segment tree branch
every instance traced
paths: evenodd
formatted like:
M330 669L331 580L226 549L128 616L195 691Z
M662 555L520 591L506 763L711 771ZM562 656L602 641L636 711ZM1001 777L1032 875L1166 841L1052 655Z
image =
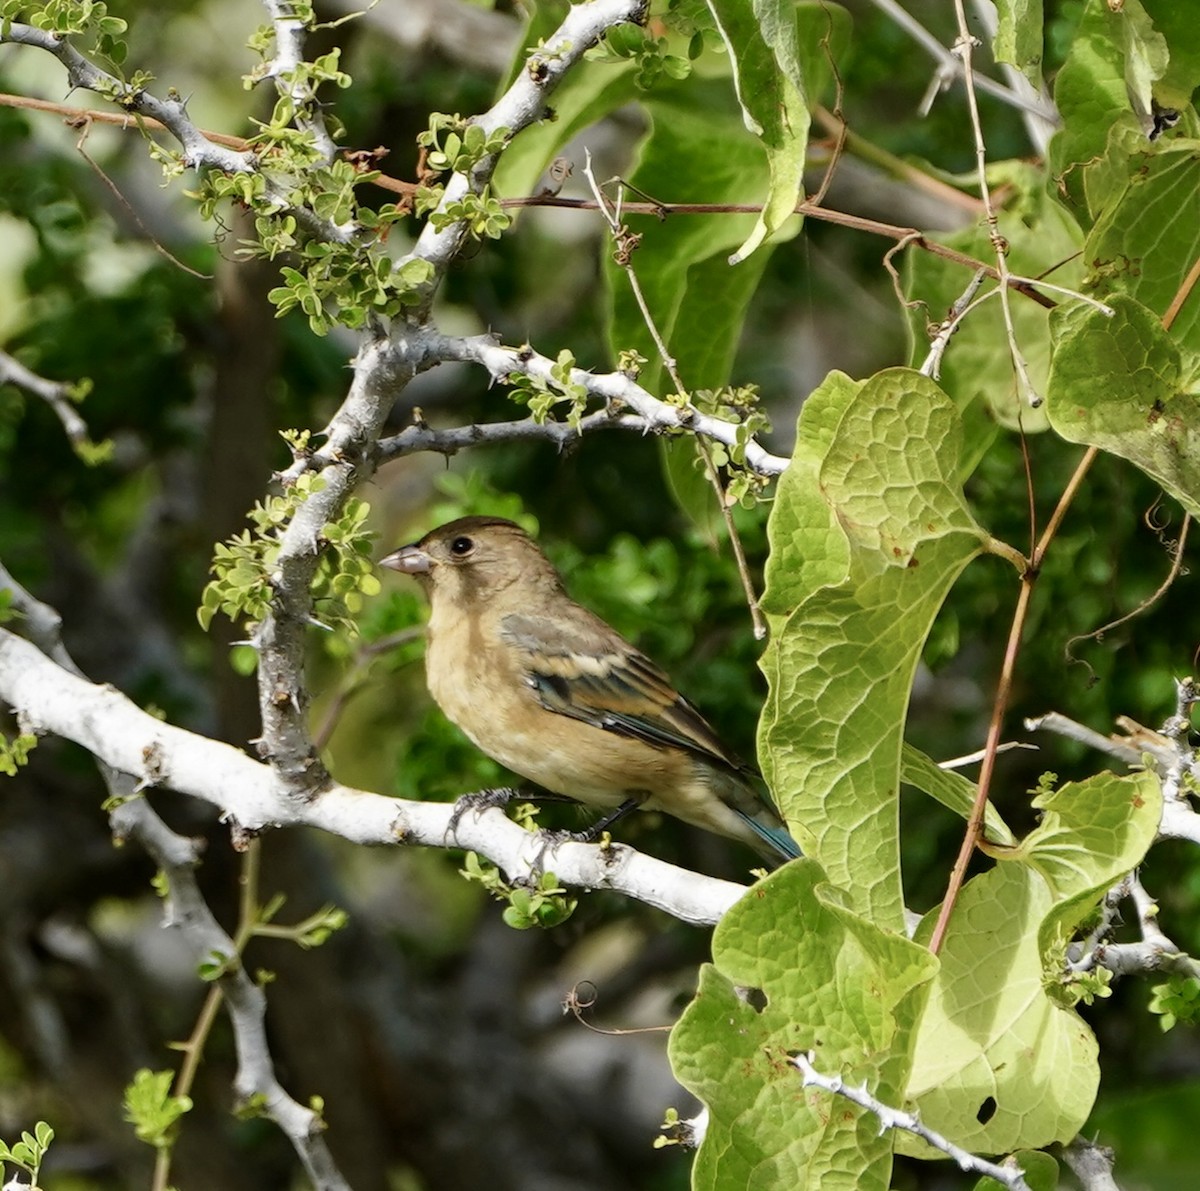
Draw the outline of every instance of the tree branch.
M256 630L251 643L259 650L258 678L262 733L257 743L260 755L272 761L285 789L300 800L314 795L328 783L328 775L312 742L307 721L308 693L304 679L305 639L312 611L311 585L321 558L324 525L336 519L353 489L374 470L369 454L390 408L416 370L411 360L384 338L367 342L354 361L354 376L346 398L324 431L325 445L308 457L305 468L319 471L324 485L300 504L283 534L271 582L273 590L272 608Z
M76 448L91 442L87 425L78 412L70 396L72 388L68 383L51 381L36 374L27 368L6 352L0 351L0 384L12 384L47 403L59 419L70 443Z
M279 94L290 98L296 107L296 124L300 131L311 136L324 164L328 165L337 157L338 150L327 129L323 114L315 99L296 79L296 73L301 68L304 58L305 24L294 16L289 0L263 0L275 31L276 54L272 60L263 64L258 73L260 77L274 79Z
M572 369L569 382L581 385L596 399L630 409L643 420L645 429L653 432L690 431L730 446L737 444L737 424L696 411L673 405L656 398L624 372L596 374L580 369ZM489 335L456 338L443 335L432 328L422 328L412 334L424 344L424 355L444 360L479 363L487 369L495 381L503 382L514 373L534 377L555 387L557 383L552 376L553 361L528 347L514 348L502 345ZM746 465L763 475L778 475L787 467L789 460L772 454L753 441L746 445Z
M185 102L179 98L159 99L144 89L134 89L122 80L92 64L67 40L52 33L23 24L13 23L7 34L0 34L0 45L6 41L40 48L58 59L67 72L71 88L84 88L106 96L130 113L147 116L159 121L176 139L184 150L186 163L195 169L211 168L230 173L251 172L257 168L256 156L250 151L237 152L209 140L187 116Z
M965 72L962 63L953 52L928 31L895 0L869 0L915 41L937 62L939 89L945 89L954 78L962 78ZM977 75L974 83L979 89L1021 111L1030 113L1056 126L1060 121L1057 110L1040 99L1020 94L989 77Z
M743 886L674 867L619 844L608 847L570 843L543 848L543 840L494 811L465 815L452 831L453 805L398 800L332 783L306 800L291 797L272 769L228 745L164 723L135 706L120 691L73 676L16 634L0 627L0 698L13 707L26 730L57 735L81 745L104 763L133 776L143 788L162 787L203 799L249 833L287 825L310 825L359 844L408 845L471 849L497 864L511 881L527 881L543 868L550 868L564 885L621 892L693 925L713 925L746 890Z
M142 766L121 764L93 753L114 805L109 817L115 840L135 837L169 878L169 892L165 910L165 924L179 929L192 947L197 964L215 953L233 958L238 954L232 939L221 929L203 897L193 872L200 856L197 843L170 830L144 798L137 796L158 761L151 745L142 750ZM235 1089L244 1100L260 1096L265 1112L289 1138L318 1191L349 1191L320 1135L321 1123L316 1113L293 1100L276 1080L265 1029L266 996L237 962L219 978L233 1028L238 1061ZM0 563L0 590L9 591L33 642L26 641L0 628L0 652L6 642L17 644L53 678L54 672L72 683L115 694L112 688L93 687L83 676L60 640L61 618L54 608L34 598ZM0 691L23 723L29 721L29 708Z
M198 964L219 955L229 961L219 982L233 1029L238 1063L233 1089L242 1105L256 1101L289 1139L318 1191L349 1191L349 1186L338 1170L320 1132L324 1126L317 1113L294 1100L277 1081L266 1032L266 995L240 965L234 940L221 928L200 891L194 872L200 854L195 842L171 832L144 799L135 797L115 808L110 818L116 840L136 839L167 876L169 886L163 924L182 932Z
M607 408L583 417L577 426L558 421L536 422L532 419L492 423L482 423L446 428L433 428L421 419L400 432L379 441L377 458L380 463L422 452L433 452L451 456L471 447L523 441L549 442L561 450L581 440L585 435L602 430L623 430L646 434L654 431L647 420L635 414L622 414Z
M810 1055L798 1054L790 1060L800 1073L805 1087L815 1086L845 1098L875 1115L879 1121L881 1130L898 1129L912 1133L954 1160L961 1170L991 1177L1012 1191L1031 1191L1022 1170L1014 1165L993 1163L968 1152L923 1124L915 1114L904 1112L884 1104L868 1092L865 1086L858 1088L849 1087L839 1076L824 1076L813 1067Z
M492 108L472 121L489 134L504 128L511 136L545 117L547 100L567 71L604 35L608 28L624 22L638 23L646 8L646 0L591 0L587 3L571 5L559 29L532 54L507 91ZM435 267L435 279L424 289L423 300L416 310L417 321L423 321L428 315L439 280L467 238L466 222L459 220L438 229L431 217L423 228L411 254L406 259L423 259ZM491 178L498 160L494 155L478 163L469 175L455 172L448 181L437 211L442 212L469 192L479 193Z

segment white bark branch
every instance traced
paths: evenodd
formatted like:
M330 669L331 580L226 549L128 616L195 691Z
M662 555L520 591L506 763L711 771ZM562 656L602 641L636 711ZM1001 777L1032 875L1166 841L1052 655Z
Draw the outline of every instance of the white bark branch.
M296 79L295 75L304 61L305 24L296 18L288 0L263 0L275 31L276 55L263 69L263 77L273 78L280 94L288 96L296 107L295 123L300 130L310 135L325 165L331 163L337 155L337 148L327 129L323 114L315 102L316 97Z
M898 0L869 0L872 4L882 12L915 41L934 59L938 66L938 90L945 90L952 81L962 78L965 72L961 60L901 6ZM1040 99L1020 94L991 78L977 74L975 78L976 87L1018 110L1029 112L1056 126L1061 120L1054 106Z
M558 421L536 422L532 419L491 423L481 423L445 428L435 428L422 421L414 423L399 433L380 440L378 446L378 460L382 462L422 452L432 452L452 456L465 449L484 445L526 441L550 442L561 450L594 432L604 430L621 430L644 434L651 433L653 429L644 418L634 414L621 414L606 409L584 416L577 427Z
M736 445L738 428L734 423L690 409L684 409L658 399L624 372L596 374L578 368L571 370L570 383L581 385L598 400L630 409L644 421L646 429L656 432L690 431L730 446ZM476 363L484 366L495 380L502 382L512 373L533 376L555 387L552 371L554 361L528 347L514 348L499 343L489 335L460 338L445 336L430 328L415 331L412 335L423 343L423 355L441 359ZM778 475L787 467L789 459L772 454L752 440L746 447L746 464L763 475Z
M471 849L500 866L510 881L528 880L541 866L554 872L565 886L612 889L663 910L682 921L697 925L714 924L745 891L744 886L680 869L618 844L608 848L569 842L549 848L541 861L542 841L495 811L465 815L451 832L452 805L398 800L333 783L307 797L291 793L271 769L236 749L153 718L112 687L95 685L64 670L25 640L0 627L0 698L14 709L26 730L56 735L74 741L111 767L129 774L145 787L163 787L197 797L217 807L240 828L253 832L277 826L310 825L360 844L406 844Z
M951 1158L963 1171L989 1176L1013 1191L1031 1191L1022 1170L1015 1165L994 1163L970 1153L923 1124L915 1114L904 1112L881 1102L863 1087L855 1088L848 1085L838 1076L827 1076L820 1073L812 1066L811 1055L798 1054L791 1061L802 1075L803 1087L815 1086L842 1097L867 1110L878 1118L881 1130L898 1129L912 1133Z
M143 769L116 764L100 753L93 753L110 795L116 797L109 821L116 839L135 838L168 876L169 893L165 908L166 925L179 929L192 949L197 965L215 953L234 958L237 946L217 922L198 887L193 870L200 856L195 842L170 830L145 799L135 796L148 779L156 759L143 748ZM315 1113L290 1097L276 1078L265 1029L266 996L237 962L219 979L233 1029L238 1062L235 1090L244 1101L259 1096L265 1112L289 1138L318 1191L349 1191L320 1133L324 1126ZM6 640L20 645L44 666L83 687L114 693L111 688L97 688L88 683L61 642L61 618L55 609L31 596L0 563L0 590L8 590L36 646L0 628L0 652ZM24 723L30 720L29 708L4 696Z
M1084 1191L1121 1191L1113 1176L1114 1155L1112 1150L1088 1141L1077 1136L1069 1145L1063 1147L1061 1151L1064 1160L1079 1181Z
M51 381L34 373L6 352L0 351L0 384L12 384L47 403L59 419L71 445L78 446L90 442L89 430L70 397L70 385L60 382Z
M638 22L647 7L646 0L592 0L571 5L559 29L529 57L525 67L497 103L487 112L472 120L490 134L502 128L512 135L546 116L548 98L568 70L612 27L623 22ZM410 256L427 261L435 267L436 277L425 290L423 303L417 309L416 318L427 318L438 282L468 236L465 222L458 221L437 229L432 218L425 225ZM469 175L455 172L447 183L438 210L443 211L471 191L477 193L490 181L498 159L493 156L478 163Z
M238 1064L233 1088L241 1105L256 1100L291 1142L317 1191L349 1191L349 1186L337 1168L321 1134L325 1126L317 1114L291 1097L278 1082L266 1034L266 994L248 975L237 956L235 941L221 928L199 889L194 873L199 851L193 842L172 832L145 801L136 797L114 809L110 819L116 839L135 838L167 875L169 890L165 906L165 926L180 930L198 963L220 956L227 958L227 969L218 981L233 1029Z
M25 24L13 23L7 34L0 34L0 45L6 41L37 47L56 57L66 70L70 88L84 88L106 96L129 112L152 117L161 122L182 146L187 164L195 169L211 168L231 173L251 172L257 168L257 159L251 151L239 152L208 140L187 115L184 100L176 98L161 100L145 90L136 90L115 76L98 68L76 50L70 42L51 33Z

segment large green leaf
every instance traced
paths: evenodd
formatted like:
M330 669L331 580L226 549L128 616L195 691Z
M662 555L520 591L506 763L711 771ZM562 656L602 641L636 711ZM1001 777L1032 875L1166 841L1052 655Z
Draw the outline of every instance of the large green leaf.
M627 216L630 227L643 236L631 260L653 318L689 389L719 386L726 382L749 299L767 256L734 270L722 258L748 234L754 215L715 215ZM686 84L654 92L644 104L650 124L629 179L637 188L664 202L730 204L754 203L767 179L766 163L756 142L742 127L725 80L692 79ZM605 274L611 299L609 339L614 353L633 348L648 358L640 379L653 392L665 385L662 364L625 274L606 254ZM710 265L693 283L692 271L705 263Z
M1169 60L1165 71L1154 86L1154 96L1163 107L1179 110L1189 105L1195 88L1200 85L1200 22L1193 6L1174 0L1143 0L1143 7L1153 23L1155 30L1165 38L1169 53Z
M1146 774L1124 777L1103 773L1036 801L1046 818L999 866L967 883L959 897L940 956L941 964L920 1024L908 1096L927 1124L973 1152L994 1153L1070 1140L1091 1110L1099 1079L1096 1042L1086 1024L1053 993L1067 938L1115 881L1139 864L1156 833L1161 805L1156 779ZM917 940L928 938L935 915L931 913L918 931ZM904 1141L904 1149L927 1151Z
M903 919L899 874L898 795L903 728L914 671L932 621L958 574L988 540L966 507L958 480L962 437L953 403L931 380L909 370L892 368L857 388L840 378L825 388L819 408L828 438L823 444L806 440L803 414L798 434L798 474L780 488L769 525L768 604L776 635L762 662L770 686L759 729L759 757L765 775L797 841L825 868L831 882L847 892L853 906L879 924L901 930ZM832 546L828 560L814 563L809 550L822 539Z
M1012 1159L1023 1174L1030 1191L1056 1191L1059 1187L1059 1164L1051 1155L1043 1151L1022 1149L1017 1151L1012 1155ZM1006 1185L985 1175L975 1186L974 1191L1004 1191Z
M859 392L863 384L835 370L805 400L799 417L792 460L779 480L771 514L770 533L772 543L778 543L780 552L773 551L764 571L765 589L760 604L771 630L770 644L774 644L786 620L816 588L842 582L848 573L850 557L847 538L838 525L836 513L820 492L819 471L847 407Z
M1067 945L1080 923L1090 915L1111 885L1140 864L1157 836L1162 810L1161 786L1154 776L1146 772L1124 776L1103 772L1084 782L1067 784L1057 791L1037 797L1033 804L1043 815L1041 824L1024 840L1014 857L1036 869L1053 891L1057 903L1039 927L1039 943L1045 967L1051 972L1061 969Z
M1194 393L1183 391L1185 370L1177 342L1164 330L1158 317L1132 298L1119 293L1112 299L1113 317L1080 302L1054 311L1050 325L1057 341L1047 393L1048 414L1055 431L1070 441L1094 445L1128 460L1143 470L1195 516L1200 516L1200 406ZM1188 352L1188 377L1198 374L1194 353Z
M910 745L904 744L901 761L901 780L906 784L921 790L965 819L969 818L976 796L976 785L960 774L940 768L933 760ZM1014 845L1016 839L990 800L985 809L985 837L988 842L1004 846Z
M994 60L1016 66L1035 84L1040 78L1043 53L1043 0L997 0L998 23L993 48Z
M1200 141L1177 140L1156 150L1142 137L1139 151L1129 156L1123 181L1088 236L1083 255L1089 272L1088 287L1102 298L1113 292L1128 293L1161 317L1165 313L1200 254ZM1183 305L1171 328L1171 338L1184 348L1193 362L1200 351L1200 295L1193 294ZM1194 373L1185 377L1190 388L1197 379Z
M533 194L536 185L554 158L573 137L631 101L638 94L634 81L636 67L632 60L619 63L596 63L585 60L577 65L563 80L554 93L555 119L531 124L515 137L501 159L494 176L495 191L506 197L521 197Z
M1045 992L1037 929L1054 904L1050 890L1039 874L1020 864L1003 864L969 881L962 889L940 954L941 966L919 1028L913 1072L906 1094L926 1124L972 1152L1001 1153L1020 1147L1037 1147L1072 1138L1089 1113L1098 1084L1097 1046L1092 1033L1073 1011L1059 1007ZM932 913L916 937L926 939L932 927ZM902 1149L930 1153L922 1147L902 1141Z
M553 94L552 117L531 123L514 138L501 157L493 179L496 192L508 197L529 196L554 158L574 137L642 94L636 85L637 64L633 57L615 61L597 61L585 55L560 82ZM529 52L557 29L570 6L563 0L541 0L533 5L521 44L517 47L508 75L499 88L500 95L507 91L515 77L528 66Z
M664 202L734 205L776 204L761 219L751 214L671 215L663 223L652 216L628 217L629 226L643 236L632 261L650 312L675 361L682 383L691 391L727 385L749 306L774 246L800 232L800 217L790 218L797 201L809 113L794 130L795 186L779 188L780 158L763 152L763 143L747 129L731 74L740 60L726 58L716 67L706 54L693 77L678 85L661 85L645 96L643 107L650 124L629 178L635 188ZM823 3L786 6L787 28L774 31L781 44L795 44L800 69L814 81L814 96L831 76L831 64L849 39L849 16L839 4ZM643 315L626 278L606 253L605 275L610 301L609 339L613 354L632 348L648 359L639 380L651 391L660 392L669 384ZM667 476L679 505L698 524L711 529L717 509L691 441L663 446ZM730 265L730 252L762 233L768 219L773 238L740 265ZM739 87L758 76L743 70L736 78ZM746 34L753 41L761 37L756 23ZM766 92L753 90L753 105L761 103ZM766 24L773 20L768 4L760 15Z
M1125 56L1122 46L1120 17L1105 4L1093 0L1085 9L1067 58L1055 81L1054 98L1064 125L1052 140L1049 153L1051 168L1061 192L1068 197L1081 217L1089 213L1085 183L1086 175L1104 162L1110 131L1120 120L1138 128L1125 82Z
M671 1033L670 1054L676 1075L711 1111L706 1136L694 1162L693 1188L762 1191L804 1186L885 1191L889 1184L892 1144L874 1118L815 1089L804 1090L787 1054L812 1051L817 1068L867 1086L885 1102L897 1103L909 1071L912 1032L938 961L925 950L850 913L813 861L799 860L759 883L727 913L713 934L713 965L702 968L698 993Z
M736 268L728 265L727 255L748 233L755 216L718 214L628 218L629 225L643 236L631 260L649 310L688 390L719 388L728 381L749 302L770 256L767 248ZM640 190L666 202L701 202L719 204L750 204L759 200L767 179L767 163L756 141L743 128L726 79L690 79L686 85L658 90L644 104L651 123L629 180ZM647 359L639 381L653 393L672 388L627 276L606 253L605 274L609 297L609 339L613 355L634 349ZM697 523L706 524L716 505L695 462L695 446L691 441L667 448L667 470L680 505ZM799 230L798 219L785 231L789 236Z
M769 164L769 179L763 209L748 236L735 253L731 263L745 260L790 218L803 194L802 179L810 118L803 80L794 3L790 0L707 0L730 58L736 92L746 128L760 138Z

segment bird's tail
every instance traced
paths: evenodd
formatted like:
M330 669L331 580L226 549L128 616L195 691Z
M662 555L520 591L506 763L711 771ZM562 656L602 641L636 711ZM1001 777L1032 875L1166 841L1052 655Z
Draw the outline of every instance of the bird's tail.
M784 827L762 822L757 818L738 809L738 813L759 839L770 849L772 854L779 855L784 861L800 858L803 854L799 846Z

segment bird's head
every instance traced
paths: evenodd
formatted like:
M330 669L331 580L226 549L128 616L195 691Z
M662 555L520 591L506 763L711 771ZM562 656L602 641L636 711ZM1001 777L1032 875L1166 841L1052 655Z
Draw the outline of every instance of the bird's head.
M416 543L402 547L380 560L380 565L410 575L419 581L432 600L445 598L460 602L491 599L514 583L559 586L557 574L533 539L515 523L502 518L475 516L458 519L434 529Z

